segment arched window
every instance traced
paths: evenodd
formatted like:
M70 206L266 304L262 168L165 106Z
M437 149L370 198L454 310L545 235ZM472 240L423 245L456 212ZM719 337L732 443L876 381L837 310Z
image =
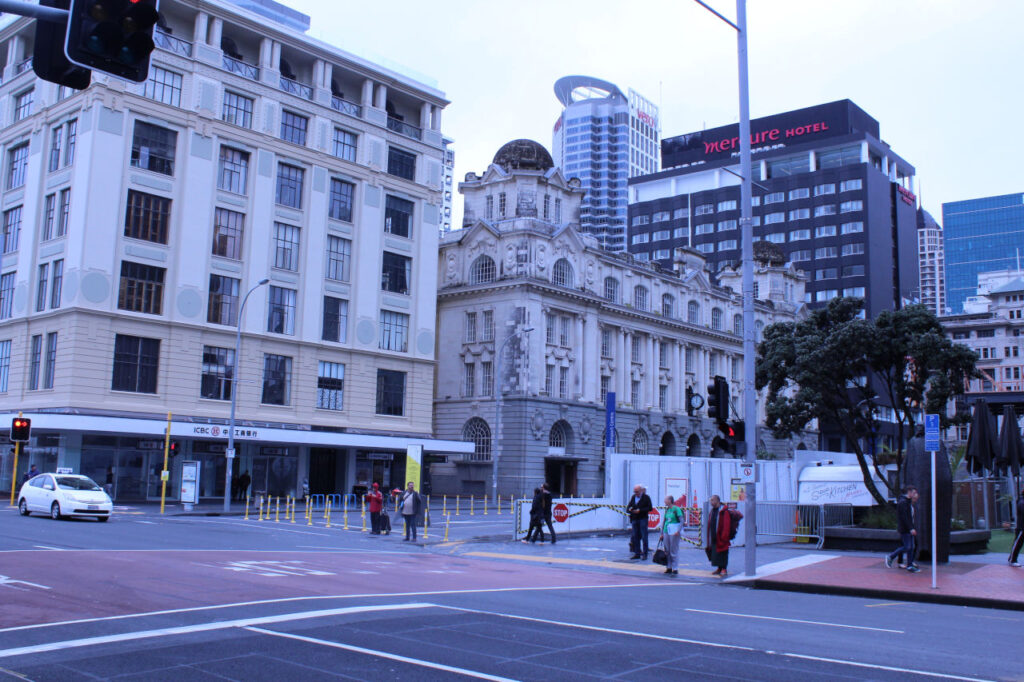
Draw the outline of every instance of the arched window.
M604 281L604 298L609 301L615 303L619 303L619 281L613 277L606 277Z
M734 314L733 319L733 329L734 333L738 335L742 335L743 331L743 318L742 314Z
M659 451L659 455L664 456L676 456L676 442L675 437L670 429L666 429L662 437Z
M648 437L645 431L638 429L634 432L633 439L633 454L640 455L644 455L648 454Z
M699 324L700 318L700 305L695 301L689 301L687 309L687 322L691 324Z
M648 290L643 285L637 285L634 290L634 307L638 310L647 311L649 306L648 299Z
M556 448L566 448L567 444L567 435L564 422L560 420L554 423L549 434L549 447Z
M712 329L720 331L723 330L723 313L721 309L716 307L717 308L713 308L711 315L711 323Z
M478 417L473 417L464 425L463 434L463 440L472 441L475 446L474 452L471 456L471 461L491 461L491 432L489 426L486 421Z
M473 263L471 268L470 279L470 284L481 284L495 281L496 271L496 267L493 259L485 255L480 255Z
M662 314L663 316L671 319L675 317L675 302L674 297L670 294L663 294L662 299Z
M760 342L763 338L764 323L758 319L755 323L756 340Z
M692 434L687 441L687 450L686 455L690 457L696 457L700 455L701 442L699 436L696 434Z
M554 265L552 271L552 281L556 286L573 287L574 283L573 270L567 259L559 259Z

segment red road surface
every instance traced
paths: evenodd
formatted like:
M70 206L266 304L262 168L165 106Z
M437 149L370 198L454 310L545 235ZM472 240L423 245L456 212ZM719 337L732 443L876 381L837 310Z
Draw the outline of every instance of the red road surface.
M0 627L5 627L271 599L328 595L376 594L528 587L600 586L636 583L633 577L429 554L389 554L358 552L132 551L71 550L8 552L0 556L0 597L5 602L0 614Z

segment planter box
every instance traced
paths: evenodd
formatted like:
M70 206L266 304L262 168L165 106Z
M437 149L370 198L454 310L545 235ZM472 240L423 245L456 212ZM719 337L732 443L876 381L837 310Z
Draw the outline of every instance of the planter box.
M867 552L890 552L899 544L899 536L896 530L846 527L827 527L825 531L824 549L869 551ZM966 530L951 532L950 545L950 554L955 555L971 554L985 551L991 535L990 530Z

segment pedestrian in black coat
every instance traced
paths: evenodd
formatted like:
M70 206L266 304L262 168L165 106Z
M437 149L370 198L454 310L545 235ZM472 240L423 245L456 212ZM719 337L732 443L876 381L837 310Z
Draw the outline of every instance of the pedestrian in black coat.
M916 535L914 503L918 500L918 492L915 486L905 486L896 506L897 518L897 530L900 536L901 544L898 548L886 557L885 561L886 567L892 567L898 557L905 554L907 558L906 570L916 573L921 569L914 564Z
M551 539L551 544L556 544L556 535L552 524L553 504L553 496L546 482L541 484L541 489L543 497L543 519L549 531Z
M531 543L535 542L539 539L542 543L544 540L543 530L544 506L544 495L542 489L539 487L534 489L534 494L530 510L530 522L526 538L522 541Z
M642 559L646 560L649 552L648 539L648 516L653 507L651 499L647 494L644 485L634 485L634 493L627 504L626 512L630 521L632 530L631 543L634 553L630 559Z
M1011 567L1020 567L1019 559L1019 555L1024 544L1024 494L1018 495L1016 506L1016 533L1015 537L1008 560Z

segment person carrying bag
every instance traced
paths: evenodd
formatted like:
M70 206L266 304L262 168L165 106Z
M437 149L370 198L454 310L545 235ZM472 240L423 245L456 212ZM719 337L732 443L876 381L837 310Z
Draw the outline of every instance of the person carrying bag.
M681 534L683 517L681 509L675 505L673 497L669 494L665 499L666 508L663 517L663 525L661 537L659 541L659 548L664 546L665 562L658 561L658 553L656 550L654 561L666 566L665 574L678 575L679 543Z

